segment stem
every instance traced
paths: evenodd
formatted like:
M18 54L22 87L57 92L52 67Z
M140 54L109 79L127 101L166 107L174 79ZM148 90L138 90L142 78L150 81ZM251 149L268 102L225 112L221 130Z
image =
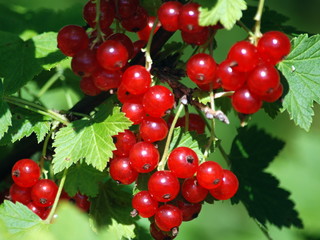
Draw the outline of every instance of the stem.
M47 116L64 124L67 125L69 122L64 116L51 110L49 110L46 108L42 106L17 97L11 96L4 96L3 99L9 103L13 104L20 107L37 113L42 115Z
M189 130L189 114L188 105L186 105L184 106L185 112L185 132L188 132Z
M58 191L56 195L55 200L53 204L52 208L48 217L45 222L49 224L50 223L51 223L55 212L58 204L63 187L67 176L67 171L69 170L65 169L59 185Z
M40 167L42 172L45 173L44 165L44 161L47 157L46 158L47 150L48 143L53 132L54 128L52 128L45 138L42 150L40 161Z
M168 151L169 153L169 148L173 133L174 129L180 114L182 111L184 107L184 105L181 100L178 109L174 118L171 125L166 142L163 154L160 162L158 166L158 170L164 170L167 161Z
M207 145L205 150L204 155L203 161L205 161L207 158L209 154L212 143L214 143L216 141L215 130L215 118L212 118L211 121L210 138ZM212 110L215 111L214 94L212 90L210 93L210 105Z
M158 23L158 18L156 18L153 24L153 26L151 30L147 44L145 51L145 55L146 61L145 66L148 71L150 71L152 67L152 63L153 63L151 56L151 44L153 39L154 33L154 31Z
M242 28L252 37L254 37L254 34L242 21L238 20L237 22L237 26L238 25Z
M100 22L100 13L101 15L100 6L100 0L95 0L96 10L95 25L94 29L95 29L97 33L97 37L96 38L93 42L92 47L93 48L95 44L102 41L103 42L105 41L104 34L101 29Z
M55 74L51 76L51 77L40 90L36 96L38 98L39 98L46 92L47 92L48 89L60 78L61 74L60 72L56 72Z
M265 236L268 240L273 240L271 236L269 235L268 230L255 219L254 220L254 221Z
M254 34L256 38L258 38L262 36L260 29L261 29L261 20L264 4L265 0L259 0L259 3L256 14L254 18L254 19L256 22L254 29L255 29Z

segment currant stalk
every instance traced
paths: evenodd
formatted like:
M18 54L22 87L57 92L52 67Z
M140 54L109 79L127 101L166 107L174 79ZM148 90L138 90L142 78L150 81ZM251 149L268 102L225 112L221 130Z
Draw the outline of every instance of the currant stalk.
M256 14L254 18L255 22L256 21L254 29L254 34L256 38L260 38L262 36L261 29L261 20L264 4L265 0L259 0L259 2Z
M154 21L153 26L150 33L146 48L145 49L145 58L146 62L145 64L145 68L150 72L153 62L152 58L151 57L151 45L154 34L154 32L158 24L158 19L157 17Z

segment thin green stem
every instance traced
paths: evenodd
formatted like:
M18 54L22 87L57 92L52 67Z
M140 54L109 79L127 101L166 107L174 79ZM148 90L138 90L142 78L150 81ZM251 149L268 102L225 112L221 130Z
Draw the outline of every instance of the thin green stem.
M174 129L181 112L182 112L183 108L184 108L184 104L180 102L178 109L170 127L166 142L162 157L160 162L158 166L158 170L164 170L167 160L167 155L168 157L170 143L172 138Z
M238 25L242 28L252 37L254 37L254 34L242 21L238 20L237 22L237 26Z
M203 160L204 162L207 158L210 152L211 146L216 141L215 128L215 118L212 118L211 123L210 133L210 137L208 143L204 152L204 156ZM215 111L215 109L214 94L212 90L210 93L210 105L212 110Z
M188 132L189 130L189 121L190 123L189 118L189 112L188 105L186 105L184 106L185 114L185 132Z
M46 93L49 88L61 77L60 72L56 72L55 74L51 76L51 77L40 90L36 96L38 98L39 98L45 93Z
M254 221L265 236L268 240L273 240L271 236L269 235L268 231L265 226L261 225L255 218Z
M62 83L65 94L66 99L69 110L70 109L72 108L74 104L73 104L69 89L67 86L65 77L62 75L61 74L60 79Z
M44 173L45 171L44 166L44 162L46 158L48 144L51 136L54 130L54 128L51 128L50 132L47 135L44 141L44 142L41 155L40 162L40 167L42 172Z
M255 22L256 21L254 29L254 34L256 38L258 38L262 36L261 31L261 19L264 6L264 4L265 0L259 0L259 2L256 14L254 18Z
M152 66L153 60L152 62L151 53L151 46L154 34L155 29L158 23L158 19L157 17L154 21L153 26L151 30L147 44L145 51L145 55L146 61L145 66L148 71L150 71Z
M52 207L49 215L47 219L46 218L46 223L51 223L55 212L58 204L63 187L67 176L67 173L68 169L65 169L63 173L63 175L61 179L57 193Z
M67 125L69 122L64 116L58 113L48 109L42 106L28 101L17 97L11 96L5 96L3 97L6 102L13 104L20 107L37 113L42 115L47 116L64 124Z

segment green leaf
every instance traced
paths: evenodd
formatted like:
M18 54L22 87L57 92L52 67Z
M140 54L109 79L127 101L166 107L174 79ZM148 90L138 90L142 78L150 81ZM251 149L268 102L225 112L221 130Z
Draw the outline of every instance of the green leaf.
M290 193L279 187L279 182L275 177L268 173L264 172L270 163L278 154L284 146L284 142L267 134L265 131L257 129L257 127L253 126L238 129L238 134L233 141L229 158L231 162L232 170L239 179L239 189L233 200L234 203L243 202L250 216L256 219L265 226L267 222L275 225L280 228L293 226L301 228L303 222L299 219L298 214L294 208L294 203L289 199Z
M205 104L205 105L209 103L210 103L210 92L199 90L201 89L197 89L193 92L192 97L194 98L201 103Z
M290 118L294 120L295 124L308 131L311 125L314 112L312 108L314 101L320 104L320 68L318 67L320 64L320 35L316 35L309 38L307 34L296 36L292 41L292 49L290 53L286 58L286 59L279 63L278 67L287 80L289 85L289 92L285 97L283 103L283 109L288 111L290 115Z
M128 129L131 123L120 110L119 106L113 108L109 105L104 104L93 119L87 119L75 121L71 123L57 132L53 145L56 149L53 161L53 167L55 174L61 171L82 159L84 159L87 164L92 166L101 171L105 168L107 163L112 156L112 152L115 148L112 137L120 132L122 132L126 129ZM113 112L109 113L111 109Z
M237 20L239 20L242 16L242 10L245 10L247 7L246 2L243 0L218 0L216 4L211 8L202 6L199 10L200 10L199 23L202 26L209 26L214 25L220 22L225 28L229 30L233 27Z
M162 3L162 1L160 0L151 0L153 1L147 0L140 0L140 5L145 9L146 9L150 16L157 16L157 11L161 5Z
M82 192L80 193L90 197L94 197L98 194L99 190L99 183L101 182L108 176L107 173L98 171L98 170L84 163L80 164L76 164L69 168L67 175L66 180L64 187L64 190L72 197L78 192Z
M280 101L275 101L277 102L268 103L270 102L264 102L263 104L263 108L266 113L273 119L275 119L277 115L281 112L280 111L282 105Z
M4 134L8 131L9 126L13 125L11 119L12 117L8 104L0 98L0 139L2 138ZM3 92L2 81L0 78L0 95L2 98Z
M34 227L41 224L42 220L26 206L18 202L15 204L10 201L5 200L3 204L0 207L0 220L2 220L6 226L8 232L12 234L19 233L29 230L32 227Z

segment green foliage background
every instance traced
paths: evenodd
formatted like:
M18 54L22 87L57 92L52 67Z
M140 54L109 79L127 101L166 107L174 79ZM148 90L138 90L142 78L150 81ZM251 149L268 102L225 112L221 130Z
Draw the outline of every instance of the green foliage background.
M274 239L295 240L320 239L320 193L319 189L320 177L320 163L319 159L320 153L320 130L319 121L320 107L316 106L313 124L309 132L305 132L290 121L287 113L281 114L274 120L270 119L262 110L253 116L249 124L256 124L270 133L286 142L285 148L278 156L269 167L268 171L274 174L281 181L281 186L292 193L291 198L296 204L296 208L304 222L305 229L301 230L291 229L278 229L270 225L270 234ZM8 1L0 0L0 30L18 34L24 39L28 39L38 33L53 31L57 31L66 24L83 24L81 16L81 8L86 1L80 0L58 0L54 1L44 0L14 0ZM265 239L255 222L248 215L242 204L231 206L229 201L205 204L200 215L196 220L184 223L180 230L179 236L175 239L191 240L195 239L212 240L219 239L230 240L239 239L250 240ZM320 33L319 18L317 10L320 6L320 2L316 0L303 1L295 0L284 0L280 1L268 0L265 5L289 17L288 24L303 32ZM82 96L78 89L78 80L71 72L65 72L66 77L65 81L56 83L50 91L44 95L42 99L47 108L62 108L66 109L77 101ZM215 52L215 57L219 63L224 58L229 47L236 41L245 38L245 33L236 26L232 31L221 30L217 35L218 48ZM231 125L227 126L221 123L217 123L217 135L223 140L222 144L228 152L232 141L236 134L236 130L239 125L239 121L233 114L230 118ZM37 82L28 85L29 90L36 93L40 88L53 74L52 72L44 72L37 77ZM0 170L4 163L1 160L10 149L0 147ZM213 154L212 158L224 165L225 164L219 154ZM65 90L71 94L71 99L65 99ZM258 1L247 1L254 4ZM148 221L140 221L147 225ZM179 38L179 33L174 37ZM60 87L64 85L64 90Z

